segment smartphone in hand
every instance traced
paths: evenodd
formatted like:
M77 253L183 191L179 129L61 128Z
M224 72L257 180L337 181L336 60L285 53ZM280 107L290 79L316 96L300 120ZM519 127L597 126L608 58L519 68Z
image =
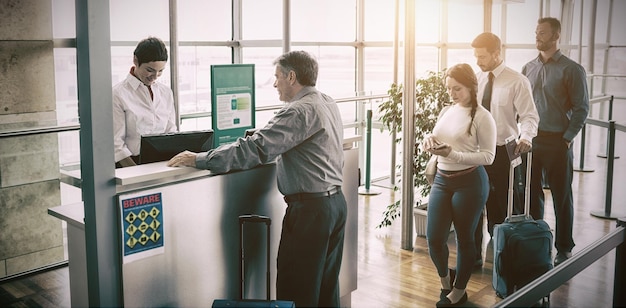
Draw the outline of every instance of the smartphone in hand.
M436 144L434 147L433 145L433 149L438 150L443 148L447 146L446 145L445 143L440 143Z

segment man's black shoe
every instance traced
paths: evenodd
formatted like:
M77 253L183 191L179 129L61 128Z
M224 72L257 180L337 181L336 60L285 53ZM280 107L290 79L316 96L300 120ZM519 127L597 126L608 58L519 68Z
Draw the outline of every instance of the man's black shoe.
M554 261L554 265L557 266L568 259L572 256L572 253L570 252L558 252L556 256Z

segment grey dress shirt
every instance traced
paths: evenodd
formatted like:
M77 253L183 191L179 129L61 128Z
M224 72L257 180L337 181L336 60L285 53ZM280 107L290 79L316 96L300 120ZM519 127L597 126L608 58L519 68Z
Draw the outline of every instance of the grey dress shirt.
M199 154L196 159L196 167L208 169L216 173L224 173L233 170L242 170L276 161L278 186L280 192L285 195L306 192L323 192L333 187L342 185L342 169L344 161L343 150L343 124L337 104L332 98L320 92L314 87L305 87L272 118L265 127L257 131L253 135L219 147L211 151Z
M589 98L585 71L582 66L562 54L559 49L549 60L543 63L540 56L525 64L521 73L527 76L532 86L534 99L540 119L538 130L548 132L563 132L563 138L568 141L572 141L584 125L589 111Z

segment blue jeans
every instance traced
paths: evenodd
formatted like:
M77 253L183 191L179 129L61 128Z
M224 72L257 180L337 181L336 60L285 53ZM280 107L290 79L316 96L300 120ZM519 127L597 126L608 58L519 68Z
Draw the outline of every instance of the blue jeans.
M447 244L450 227L453 222L456 235L457 253L457 277L454 286L460 289L465 289L470 278L475 258L474 232L488 196L489 192L488 176L483 166L478 166L474 171L457 177L449 178L437 173L431 188L427 212L427 229L426 233L430 256L437 270L440 277L445 277L448 273L448 264L449 250Z

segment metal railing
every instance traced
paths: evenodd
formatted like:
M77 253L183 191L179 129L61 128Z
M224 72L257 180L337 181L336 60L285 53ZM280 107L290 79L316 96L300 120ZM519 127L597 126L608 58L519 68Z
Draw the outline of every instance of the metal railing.
M353 121L343 122L344 129L350 128L354 128L356 135L364 136L365 128L368 123L367 114L368 110L367 105L372 105L372 102L379 102L389 97L386 94L382 95L373 95L349 97L336 99L337 104L346 104L355 103L355 113L356 117ZM65 132L80 130L80 124L71 123L58 125L40 124L29 127L17 127L13 129L0 129L0 139L5 138L12 137ZM181 120L186 119L195 119L211 117L211 112L198 112L194 113L180 115ZM371 149L360 145L359 166L365 172L371 172L365 169L363 165L363 157L371 154ZM274 105L264 106L256 108L255 112L272 111L276 111L283 107L283 104L278 104Z
M334 99L339 104L349 103L354 102L365 102L373 100L380 100L390 97L386 94L382 95L377 95L359 96ZM208 117L212 116L212 112L194 112L196 113L181 114L181 120L186 119L192 119ZM261 106L257 106L255 109L256 112L267 111L276 111L281 109L285 104L275 104L273 105ZM354 127L358 126L359 122L358 117L355 122L348 123L344 123L344 128L347 124L350 127Z
M492 307L531 307L548 294L564 284L573 277L614 249L616 249L614 285L613 292L613 307L621 307L626 306L626 294L624 290L626 286L626 245L625 241L626 233L625 229L626 225L625 217L618 220L616 229L612 231L556 267L536 279L507 297Z
M589 124L607 128L607 169L605 193L605 207L604 211L592 211L591 214L597 217L614 219L623 216L619 214L612 213L611 209L612 205L613 180L614 174L615 148L615 143L616 131L626 132L626 126L618 124L613 120L605 121L596 119L588 118L585 124Z
M361 141L364 140L366 131L365 130L368 125L372 125L371 119L368 119L368 114L371 113L371 108L367 109L367 105L372 105L372 102L379 102L389 97L387 94L381 94L377 95L369 95L339 98L334 100L339 104L346 104L355 103L355 112L356 118L352 121L344 122L343 125L344 129L353 128L355 129L355 134L363 137ZM365 160L366 157L371 157L371 147L359 146L359 168L367 175L369 175L371 171ZM195 113L184 114L180 116L181 120L205 118L213 116L211 112L197 112ZM273 105L262 106L254 108L256 112L279 111L285 104L275 104ZM369 176L366 176L368 182L365 184L369 185ZM394 142L391 146L395 146Z
M613 95L591 99L590 104L609 102L609 111L608 120L603 120L592 118L587 118L582 136L580 169L584 169L585 140L584 129L589 125L607 128L607 165L604 210L592 211L591 215L602 218L617 219L617 228L611 232L585 248L574 256L515 292L493 307L503 307L532 306L542 299L546 294L555 290L576 275L614 249L616 249L613 301L613 307L626 306L626 296L623 291L626 286L626 245L625 241L626 235L626 215L619 214L612 211L612 202L615 150L615 137L617 131L626 132L626 126L618 124L612 119Z
M594 172L590 169L585 169L586 134L587 125L591 125L606 128L607 137L606 144L606 156L601 156L607 158L605 197L604 211L592 211L591 215L601 218L606 218L615 219L623 215L612 213L612 203L613 183L615 159L618 158L615 154L615 139L617 131L626 132L626 126L618 124L613 120L613 110L614 96L608 96L598 97L590 100L590 107L594 104L609 102L608 119L604 120L593 118L587 118L580 134L581 138L579 168L573 170L585 172Z
M72 131L76 131L80 129L80 125L76 124L74 125L56 125L42 126L8 130L4 131L0 131L0 138L21 136L36 135L40 134L55 133Z
M580 150L580 154L579 167L573 171L588 172L593 172L593 169L585 169L585 163L586 141L586 131L587 125L585 124L581 130L580 137L581 143ZM590 110L594 104L603 103L609 101L609 120L613 119L612 118L613 100L613 96L603 96L599 97L589 100Z

